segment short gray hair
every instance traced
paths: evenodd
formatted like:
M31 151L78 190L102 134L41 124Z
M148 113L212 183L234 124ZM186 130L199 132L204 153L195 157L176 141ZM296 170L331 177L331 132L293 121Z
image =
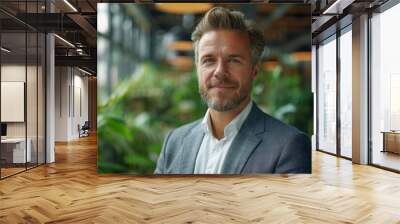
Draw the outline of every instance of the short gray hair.
M193 42L195 55L195 62L197 65L198 55L198 45L201 38L205 33L209 31L221 29L230 30L234 30L247 33L249 38L251 54L251 58L253 63L254 64L258 63L261 57L265 44L263 33L255 28L250 22L251 21L246 20L244 14L238 11L232 11L228 9L221 7L215 7L210 9L200 21L193 32L191 38Z

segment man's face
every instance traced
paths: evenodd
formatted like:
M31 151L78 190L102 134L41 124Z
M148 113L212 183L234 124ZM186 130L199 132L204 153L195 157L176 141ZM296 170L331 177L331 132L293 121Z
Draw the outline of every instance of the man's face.
M247 33L229 30L214 30L206 33L202 36L198 44L198 53L197 70L199 82L199 89L202 99L207 103L208 107L218 111L228 111L234 109L250 96L252 82L258 71L258 67L253 65L251 59L251 55L249 39Z

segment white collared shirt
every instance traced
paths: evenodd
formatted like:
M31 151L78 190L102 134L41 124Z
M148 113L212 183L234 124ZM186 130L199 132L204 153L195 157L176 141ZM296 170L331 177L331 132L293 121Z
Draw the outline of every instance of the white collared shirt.
M219 140L213 136L210 118L209 109L207 111L201 123L203 130L204 128L205 135L202 141L196 160L194 174L216 174L221 173L223 163L225 159L227 153L233 141L250 112L252 107L252 101L227 125L224 129L224 138Z

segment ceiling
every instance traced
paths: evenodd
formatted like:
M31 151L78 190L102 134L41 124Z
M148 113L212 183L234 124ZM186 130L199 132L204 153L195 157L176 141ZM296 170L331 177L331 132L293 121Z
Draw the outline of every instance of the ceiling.
M9 47L14 49L14 55L25 55L25 39L19 33L27 28L32 31L49 32L55 32L63 39L55 38L56 65L73 65L83 67L96 74L96 40L97 18L97 3L108 2L133 2L131 1L117 0L113 1L93 0L68 0L68 4L63 0L51 0L46 9L45 0L40 1L10 0L1 0L0 7L0 14L1 28L3 33L9 33L2 36L4 39L3 44L8 43ZM297 51L308 50L310 43L308 37L304 35L305 29L309 29L311 18L308 6L300 6L294 7L288 4L259 4L256 6L245 6L238 4L229 4L241 10L254 11L256 23L263 31L266 37L267 42L272 50L288 51L299 50ZM160 11L154 7L143 7L143 11L152 22L157 29L167 31L172 27L182 25L184 19L183 15L166 13ZM28 45L28 55L35 52L35 46L33 43ZM194 14L194 21L198 21L202 14ZM293 0L285 2L299 3L303 3L304 1ZM150 3L153 1L134 1L141 3ZM73 47L61 39L66 40L74 45ZM288 40L296 39L288 44ZM53 13L48 13L51 7ZM260 3L260 1L251 1L255 3ZM268 1L271 2L283 2L281 1ZM305 19L308 15L310 19Z

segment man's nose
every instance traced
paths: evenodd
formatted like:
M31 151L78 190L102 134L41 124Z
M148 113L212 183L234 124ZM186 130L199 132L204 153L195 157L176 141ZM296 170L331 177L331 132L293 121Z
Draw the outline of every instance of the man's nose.
M218 60L214 73L215 77L219 79L225 77L227 72L226 63L222 60Z

